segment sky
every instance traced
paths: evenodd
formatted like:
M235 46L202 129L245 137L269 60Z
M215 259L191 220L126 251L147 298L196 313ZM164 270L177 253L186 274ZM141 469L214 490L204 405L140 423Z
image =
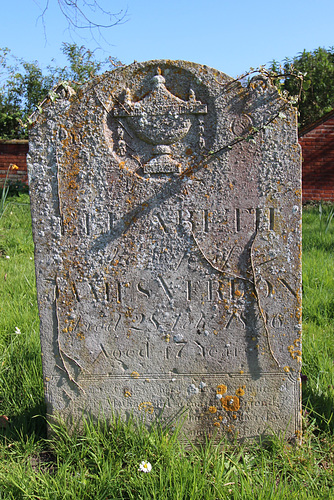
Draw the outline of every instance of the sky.
M124 22L103 31L103 39L96 34L94 39L88 30L69 31L67 23L58 6L58 0L51 0L42 20L41 15L48 0L0 0L1 9L0 34L0 48L8 47L14 55L30 62L36 60L43 69L54 61L59 66L66 66L66 60L61 51L62 42L77 43L95 51L97 59L104 59L111 55L128 65L135 60L140 61L155 59L181 59L211 66L233 77L240 76L250 68L268 64L273 60L282 61L286 57L294 57L305 49L310 51L320 46L327 48L334 46L334 0L282 0L275 2L268 0L163 0L99 0L100 5L106 10L116 13L122 10L126 13ZM106 17L96 15L97 22L106 23Z

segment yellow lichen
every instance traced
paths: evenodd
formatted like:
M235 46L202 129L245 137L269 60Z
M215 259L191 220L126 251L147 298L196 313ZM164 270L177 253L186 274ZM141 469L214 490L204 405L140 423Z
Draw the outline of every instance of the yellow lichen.
M137 371L133 371L131 374L131 377L135 378L139 378L139 373Z
M221 395L225 393L227 390L227 386L223 384L221 384L217 386L217 394L221 394Z
M210 414L211 412L212 414L217 412L217 408L214 406L210 406L208 410L209 410Z
M241 387L239 387L236 391L236 395L239 396L244 396L245 392L243 388Z

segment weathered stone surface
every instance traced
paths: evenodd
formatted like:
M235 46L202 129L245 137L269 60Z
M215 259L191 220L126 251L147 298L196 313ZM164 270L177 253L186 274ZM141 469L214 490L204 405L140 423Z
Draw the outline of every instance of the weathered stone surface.
M300 433L301 289L301 207L300 152L297 140L295 112L262 75L254 78L246 88L214 69L186 62L161 60L134 64L102 75L75 93L61 86L57 100L46 102L31 131L29 170L47 413L80 421L83 414L107 415L112 411L145 417L148 423L163 413L163 419L177 418L185 409L184 433L192 440L202 439L206 433L219 439L224 434L246 438L284 431L287 438Z

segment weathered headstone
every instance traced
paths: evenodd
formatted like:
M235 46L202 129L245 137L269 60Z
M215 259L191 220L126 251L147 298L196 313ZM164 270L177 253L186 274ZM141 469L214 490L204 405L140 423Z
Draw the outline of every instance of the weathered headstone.
M75 92L64 84L56 90L58 98L46 101L31 130L29 169L45 390L48 414L77 422L86 414L107 417L112 411L144 417L148 423L161 415L164 421L186 415L182 432L195 442L210 434L218 439L224 434L246 438L281 432L290 437L300 434L301 288L301 203L300 150L297 142L296 113L263 75L254 77L246 87L214 69L187 62L162 60L133 64L102 75Z

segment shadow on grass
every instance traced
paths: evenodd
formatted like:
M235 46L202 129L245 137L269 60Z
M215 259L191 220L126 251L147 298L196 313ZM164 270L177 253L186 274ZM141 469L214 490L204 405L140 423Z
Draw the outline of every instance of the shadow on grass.
M44 402L43 402L30 408L18 415L12 416L5 427L0 428L0 440L7 439L13 442L31 439L33 436L36 441L47 438L46 409Z
M302 398L302 404L304 413L314 419L315 419L316 425L319 430L328 431L332 433L334 432L334 397L331 397L324 394L320 394L314 391L307 383L303 383Z

